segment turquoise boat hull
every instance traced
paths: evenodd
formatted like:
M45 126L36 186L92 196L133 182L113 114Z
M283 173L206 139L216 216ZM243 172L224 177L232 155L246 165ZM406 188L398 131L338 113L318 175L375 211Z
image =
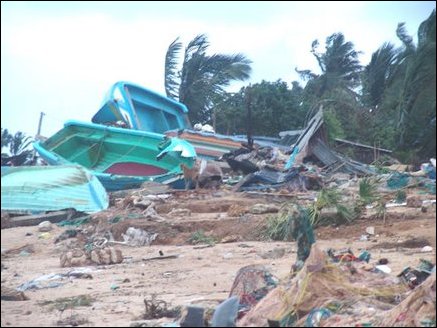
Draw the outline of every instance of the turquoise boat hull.
M175 187L183 187L183 174L180 165L182 163L191 168L194 164L196 153L192 145L186 141L176 138L167 138L160 134L112 127L96 124L73 121L68 121L61 130L44 142L38 141L33 144L35 149L45 161L52 165L69 164L73 163L81 165L92 172L101 182L108 191L137 188L145 181L153 181L171 185Z
M162 134L166 131L174 129L185 129L191 126L187 115L188 111L185 105L152 91L129 82L116 82L108 92L99 111L92 118L92 123L107 124L114 124L120 121L124 127L131 129Z
M29 213L27 212L35 213L73 208L79 211L91 213L103 210L108 207L108 195L99 180L83 167L76 165L61 166L35 166L1 167L1 209L7 211Z

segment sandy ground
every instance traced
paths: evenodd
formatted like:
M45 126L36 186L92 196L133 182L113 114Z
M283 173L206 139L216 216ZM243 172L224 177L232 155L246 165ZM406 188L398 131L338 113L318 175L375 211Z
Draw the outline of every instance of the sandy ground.
M296 242L278 242L256 241L251 234L243 234L245 227L255 227L268 216L252 216L243 222L226 216L229 206L218 206L225 200L218 198L201 200L208 205L218 207L206 214L200 209L185 222L180 218L173 222L159 223L164 231L177 222L188 230L180 232L186 236L203 226L192 223L202 221L206 231L212 234L216 228L220 238L235 232L241 236L241 240L233 243L219 243L212 247L198 249L186 243L178 235L171 239L171 232L157 245L138 247L119 246L125 258L121 264L90 267L92 279L65 279L60 287L26 291L27 301L1 301L1 326L53 326L66 325L59 322L73 316L88 321L81 326L128 326L133 320L139 320L144 312L144 300L154 294L173 306L190 304L212 308L227 298L237 272L241 267L251 264L263 264L278 278L286 278L296 258ZM421 257L435 263L436 233L435 206L432 211L423 214L419 208L395 208L390 210L385 226L381 220L369 219L356 221L353 225L336 227L323 227L315 231L318 242L322 249L332 248L337 249L350 248L357 256L362 249L370 250L372 264L381 258L388 258L393 277L407 266L416 267ZM46 274L55 273L67 273L72 268L61 268L59 262L61 248L52 242L65 228L55 227L48 239L39 238L37 227L20 227L1 230L1 252L28 244L33 246L33 252L27 255L13 254L2 257L1 285L14 289L21 284ZM89 306L83 306L61 311L41 303L77 295L89 295L96 300ZM178 254L178 258L143 262L143 258L158 256L160 250L166 255ZM364 234L367 226L375 226L375 236L366 241L360 241L360 236ZM189 198L188 205L182 201L176 201L183 207L190 207L194 213L196 199ZM238 204L249 205L260 201L247 199L237 200ZM272 258L270 250L281 254L280 248L284 249L282 258ZM421 253L424 244L434 247L431 253Z

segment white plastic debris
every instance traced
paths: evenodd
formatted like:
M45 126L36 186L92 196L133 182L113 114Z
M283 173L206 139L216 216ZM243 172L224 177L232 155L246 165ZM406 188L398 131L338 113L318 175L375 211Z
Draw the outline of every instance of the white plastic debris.
M233 253L229 252L224 254L223 253L223 258L226 259L234 258L233 257Z
M157 233L149 233L146 231L132 227L129 227L126 232L127 233L122 235L125 243L131 246L140 246L149 245L155 240L158 235Z
M392 272L391 268L386 265L379 265L375 266L375 268L384 273L388 274Z
M52 225L50 221L45 221L41 222L38 226L38 230L41 232L47 232L52 230Z
M367 234L372 235L376 234L375 233L375 228L372 226L366 227L366 230L365 230Z
M428 246L424 246L421 250L421 252L432 252L433 250L433 248L431 246L427 245Z

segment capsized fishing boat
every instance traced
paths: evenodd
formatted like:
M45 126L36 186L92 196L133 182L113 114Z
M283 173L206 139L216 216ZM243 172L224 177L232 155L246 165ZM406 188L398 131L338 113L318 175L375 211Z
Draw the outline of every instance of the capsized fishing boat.
M124 128L164 134L168 136L177 137L189 141L194 147L198 156L207 159L217 159L230 151L240 148L242 143L246 142L247 138L240 136L230 136L214 133L199 131L192 129L188 116L188 110L185 105L143 87L127 82L117 82L111 88L105 97L102 105L98 112L92 117L92 122L101 124L124 127ZM271 143L256 139L255 143L259 146L271 146ZM273 145L286 150L288 148L280 145Z
M104 99L102 106L96 114L92 117L92 122L106 125L111 124L118 125L131 129L163 134L165 131L175 129L183 129L191 127L187 114L188 110L185 105L147 89L128 82L116 82L110 89Z
M9 167L1 167L1 209L7 211L28 213L26 212L34 213L59 210L73 208L79 211L92 213L106 209L108 206L108 196L105 189L96 177L83 167L76 165L64 165L60 166L31 166Z
M45 161L52 165L74 163L79 164L91 171L101 182L108 191L137 188L145 181L154 181L171 185L177 188L183 187L183 174L180 165L182 163L191 168L194 164L196 153L192 145L186 141L176 138L170 138L160 134L106 126L102 125L75 121L67 121L61 130L43 142L38 141L33 144L35 149Z

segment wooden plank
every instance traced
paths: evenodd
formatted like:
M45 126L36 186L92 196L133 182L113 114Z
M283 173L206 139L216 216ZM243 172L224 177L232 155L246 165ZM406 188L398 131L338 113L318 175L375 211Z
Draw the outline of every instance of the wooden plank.
M157 260L170 259L177 258L180 256L177 254L175 255L161 256L148 258L144 258L141 260L146 261Z
M75 211L68 210L66 211L60 211L52 212L44 214L32 215L28 215L13 217L3 217L1 221L1 229L8 228L24 226L34 226L44 221L49 221L53 223L57 223L62 221L68 219L72 218L76 213Z

